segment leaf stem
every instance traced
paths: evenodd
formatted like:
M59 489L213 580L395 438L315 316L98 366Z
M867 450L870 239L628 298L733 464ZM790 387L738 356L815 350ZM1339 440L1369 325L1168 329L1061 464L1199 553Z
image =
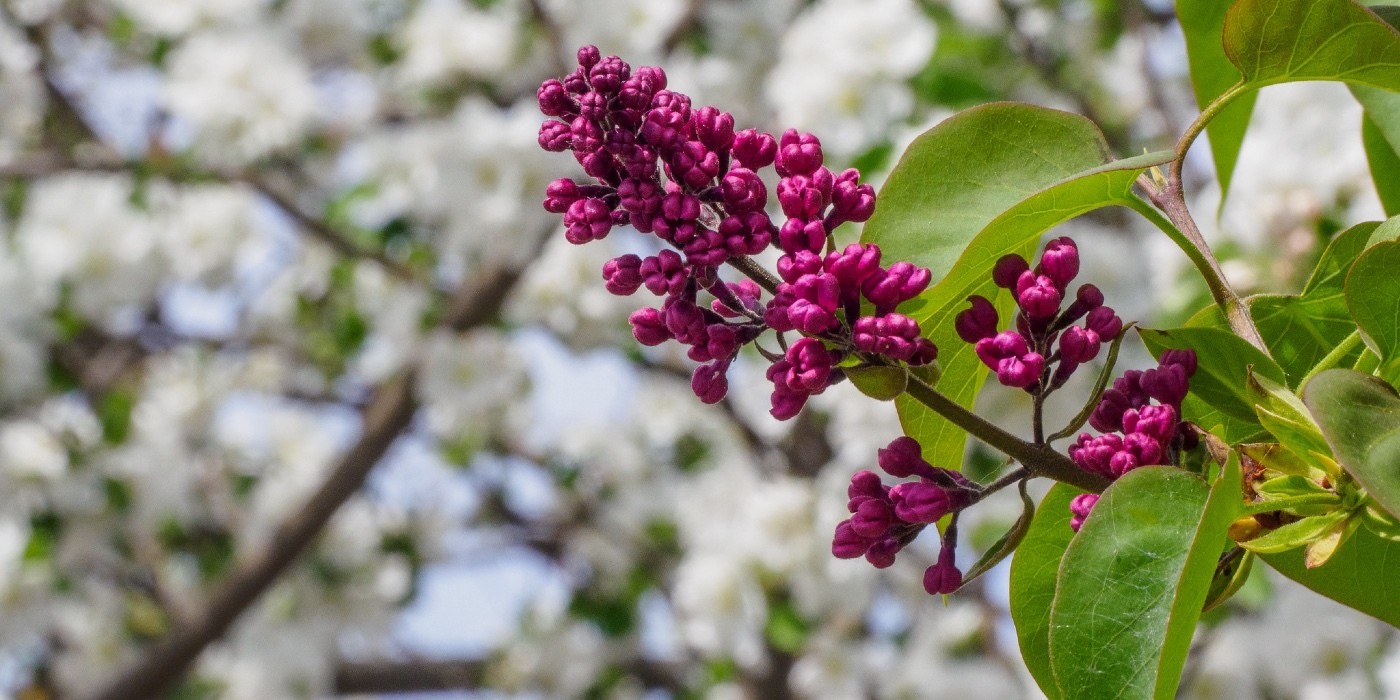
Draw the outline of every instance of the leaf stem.
M1221 112L1234 100L1250 90L1243 80L1227 90L1206 106L1193 122L1188 127L1179 140L1175 149L1176 155L1170 166L1170 172L1168 177L1169 187L1172 182L1180 185L1184 159L1192 144L1206 128L1209 122Z
M1344 357L1362 343L1359 329L1349 335L1311 369L1308 372L1298 384L1299 392L1316 375L1323 371L1336 367Z
M758 284L771 294L776 294L778 286L782 282L760 266L751 258L744 256L732 256L726 262Z
M1342 501L1337 495L1329 493L1319 493L1296 496L1288 498L1270 500L1252 503L1244 503L1240 514L1244 516L1281 511L1307 506L1320 505L1341 505Z
M1108 482L1100 476L1084 471L1066 456L1046 446L1037 446L1020 439L989 422L937 391L918 377L910 375L906 391L911 397L994 448L1015 459L1027 468L1032 475L1046 477L1069 484L1090 492L1100 493L1107 488Z

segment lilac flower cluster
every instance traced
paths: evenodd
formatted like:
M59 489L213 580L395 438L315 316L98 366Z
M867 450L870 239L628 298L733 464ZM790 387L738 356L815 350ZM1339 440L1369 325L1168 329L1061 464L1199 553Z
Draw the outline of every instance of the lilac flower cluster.
M1105 343L1117 338L1124 326L1111 307L1104 306L1104 294L1093 284L1081 284L1068 308L1063 308L1069 284L1078 274L1080 263L1077 247L1071 238L1061 237L1048 243L1035 269L1021 256L1013 254L1002 257L993 268L993 280L998 286L1012 291L1019 310L1015 319L1016 330L999 331L1000 321L997 310L989 300L980 296L970 296L971 307L955 317L955 330L964 341L975 345L976 354L996 375L1000 384L1023 389L1033 394L1045 394L1062 386L1079 366L1095 358ZM1083 319L1083 325L1072 325Z
M1103 434L1094 437L1084 432L1069 449L1070 458L1083 469L1114 481L1139 466L1175 463L1179 448L1189 447L1193 437L1180 421L1181 405L1189 389L1189 379L1197 369L1197 357L1193 350L1171 350L1163 353L1157 368L1145 371L1130 370L1114 381L1113 387L1105 391L1089 420L1091 426ZM1071 527L1077 531L1098 499L1094 493L1078 496L1071 504L1072 514Z
M706 403L718 402L728 393L727 370L741 348L771 327L786 352L771 354L772 414L782 420L796 415L808 399L841 375L832 368L852 351L917 365L933 362L938 352L912 319L895 312L896 306L920 294L930 283L930 272L903 261L883 268L878 246L857 244L833 251L831 233L841 223L867 221L874 209L876 195L853 168L837 174L824 167L821 145L815 136L788 129L779 139L755 129L736 131L733 116L710 106L694 109L688 96L667 89L665 72L655 67L632 68L616 56L601 57L594 46L578 50L578 69L561 80L545 80L537 94L541 111L550 118L540 127L539 144L548 151L570 151L595 184L559 179L548 186L543 207L563 216L568 241L578 244L605 238L614 226L628 224L673 246L653 256L624 255L603 266L607 290L628 296L642 287L665 299L659 308L642 308L629 317L636 340L651 347L673 339L689 346L688 356L702 364L692 375L692 389ZM762 288L750 281L729 284L718 277L718 265L765 251L772 244L782 249L771 300L761 302ZM780 226L767 214L768 187L758 173L771 165L777 173L776 199L785 218ZM804 335L789 346L782 334L790 330ZM714 298L707 307L699 299L702 290Z
M879 569L891 566L900 550L915 539L926 526L969 505L979 488L957 472L933 467L921 457L921 445L913 438L900 437L878 452L878 464L889 475L898 478L918 477L918 481L899 483L891 487L884 485L878 475L870 471L861 471L855 474L848 489L848 509L853 516L837 525L832 546L833 553L837 558L850 559L862 556ZM954 563L955 537L946 537L936 564L925 570L924 586L931 595L952 593L961 585L962 575Z

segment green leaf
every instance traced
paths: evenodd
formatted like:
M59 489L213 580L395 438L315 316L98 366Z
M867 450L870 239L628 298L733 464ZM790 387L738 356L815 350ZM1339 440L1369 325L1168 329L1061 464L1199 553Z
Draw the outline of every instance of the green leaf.
M1251 425L1259 425L1247 381L1250 367L1260 376L1278 383L1284 383L1284 374L1277 364L1257 349L1231 332L1212 328L1188 328L1166 330L1139 329L1140 334L1149 351L1157 358L1167 349L1193 349L1198 357L1198 370L1190 380L1190 392L1210 406L1235 419Z
M1299 548L1317 541L1326 536L1333 528L1347 520L1349 513L1338 511L1318 516L1308 517L1279 527L1258 538L1240 543L1242 547L1259 554L1276 554Z
M1203 109L1241 80L1241 73L1229 60L1221 41L1229 4L1220 0L1176 0L1177 16L1185 38L1191 78L1199 108ZM1221 207L1226 197L1257 94L1251 93L1236 99L1209 122L1207 132L1222 194Z
M1245 551L1243 555L1230 560L1224 568L1218 566L1209 591L1202 613L1207 612L1219 606L1231 597L1243 587L1250 575L1256 555L1251 552Z
M1381 242L1371 247L1356 260L1346 281L1345 298L1352 317L1382 360L1379 370L1382 377L1394 383L1400 377L1400 315L1400 275L1395 274L1400 268L1400 242Z
M1400 214L1400 156L1393 145L1382 133L1368 112L1363 114L1362 129L1362 138L1374 184L1386 215L1393 216Z
M1018 485L1020 496L1023 502L1023 513L1006 533L994 543L974 565L968 569L963 578L962 587L966 585L994 567L1008 556L1012 554L1026 536L1036 512L1035 504L1026 492L1026 480L1021 480Z
M1283 553L1261 556L1264 561L1289 578L1320 594L1400 628L1400 587L1392 583L1400 579L1400 544L1380 538L1367 528L1361 528L1341 545L1325 565L1309 570L1305 565L1303 548L1298 548Z
M1010 574L1010 612L1015 625L1022 656L1029 671L1049 700L1059 700L1061 696L1056 686L1049 659L1049 637L1051 606L1055 596L1060 562L1074 534L1069 525L1072 515L1069 510L1069 503L1083 491L1062 483L1056 483L1042 500L1023 541L1013 556Z
M937 389L970 409L989 372L956 334L952 321L972 293L991 298L1003 318L1009 318L1013 300L990 282L990 270L998 258L1009 252L1032 256L1041 234L1051 226L1088 211L1124 201L1140 170L1170 161L1171 153L1161 153L1110 163L1109 149L1096 125L1081 116L1026 104L996 103L959 112L919 137L907 149L881 189L874 214L864 227L861 240L880 245L886 261L905 260L930 268L937 283L921 297L903 306L902 311L919 321L925 335L939 347L943 374ZM897 401L903 429L923 445L925 459L941 466L956 467L962 463L967 433L912 399L903 396Z
M1248 442L1256 442L1265 438L1267 434L1257 421L1247 421L1234 418L1212 407L1196 396L1188 394L1182 405L1182 413L1183 419L1190 421L1218 437L1228 445L1235 445Z
M1239 462L1233 457L1213 489L1193 474L1171 467L1143 467L1128 473L1107 489L1064 555L1051 614L1050 643L1051 663L1062 697L1089 700L1173 699L1194 630L1208 595L1218 559L1226 544L1226 532L1241 504Z
M1248 381L1256 412L1262 426L1277 438L1279 442L1300 456L1306 456L1313 452L1330 456L1331 452L1325 439L1302 400L1287 388L1251 371Z
M1224 50L1243 75L1248 87L1255 88L1277 83L1313 80L1336 80L1400 91L1400 32L1370 10L1349 0L1239 0L1228 10L1224 26Z
M908 373L902 366L862 366L843 369L846 376L859 391L869 397L882 401L891 401L903 393L908 383Z
M1378 378L1351 370L1333 369L1318 374L1305 389L1304 400L1319 424L1339 463L1365 488L1374 501L1393 515L1400 514L1400 397L1390 385Z

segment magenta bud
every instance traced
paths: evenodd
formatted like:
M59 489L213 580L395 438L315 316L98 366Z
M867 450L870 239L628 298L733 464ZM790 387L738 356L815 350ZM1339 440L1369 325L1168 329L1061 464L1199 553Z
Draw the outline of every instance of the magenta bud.
M1184 366L1177 364L1166 364L1154 369L1143 372L1140 381L1140 385L1147 395L1164 404L1179 405L1188 393L1189 387L1189 382Z
M1104 297L1101 290L1092 284L1084 284L1078 288L1076 296L1076 301L1084 305L1086 311L1095 309L1103 305L1104 301Z
M978 341L975 345L975 352L985 365L995 370L1003 359L1018 357L1029 353L1029 347L1024 337L1015 331L1004 331L992 336Z
M625 81L631 77L631 67L618 56L607 56L589 68L589 79L594 92L609 96L617 94Z
M784 214L790 218L808 220L819 219L831 201L834 179L829 170L819 167L809 175L796 175L780 179L777 188L777 197Z
M987 299L979 295L968 296L971 307L959 313L955 319L955 329L961 339L970 344L974 344L981 340L995 336L998 332L999 316L995 306Z
M577 51L577 61L580 66L586 70L591 68L600 62L601 56L599 49L593 45L587 45L580 47Z
M997 286L1007 289L1014 289L1023 273L1030 269L1026 260L1017 254L1008 254L999 259L993 269L993 280Z
M613 227L612 211L602 199L588 198L578 200L571 204L564 215L565 237L570 243L581 244L605 238Z
M766 206L767 200L766 186L756 173L745 168L733 168L720 181L720 191L726 206L731 214L736 214L761 210Z
M859 535L854 529L850 520L846 520L837 525L833 539L832 548L832 554L836 557L842 559L853 559L865 555L869 545L869 540Z
M572 204L582 198L579 186L572 179L563 178L552 181L547 187L545 199L543 203L545 210L552 213L561 214L565 213Z
M848 497L853 501L858 498L874 498L885 499L886 491L879 476L873 472L866 470L857 471L852 477L851 483L848 487ZM855 505L850 508L854 512Z
M925 590L931 595L945 595L953 593L962 586L962 572L955 566L952 546L944 546L941 550L936 564L926 569L923 582Z
M744 168L755 171L773 164L778 150L778 145L773 136L754 129L747 129L734 134L732 153L735 160Z
M716 107L706 106L694 112L693 123L697 137L710 150L718 152L725 152L731 149L735 137L733 116L729 113L719 111Z
M1040 271L1051 279L1060 289L1064 289L1073 278L1078 274L1080 263L1077 247L1073 240L1068 237L1061 237L1049 242L1042 254L1040 262Z
M1088 313L1085 326L1096 333L1101 341L1110 341L1117 338L1122 329L1122 322L1110 307L1099 306Z
M1093 331L1077 326L1070 326L1059 338L1058 345L1062 358L1070 363L1081 364L1089 361L1097 356L1101 346L1098 334Z
M556 117L561 117L572 114L577 111L577 105L565 89L564 85L557 79L550 79L543 82L537 92L537 99L541 112L547 116Z
M671 333L667 328L660 311L654 308L647 307L637 310L628 317L634 336L639 343L646 346L655 346L665 342L673 337Z
M894 505L894 512L901 520L911 523L935 523L952 509L953 502L945 490L929 483L921 482L905 482L892 487L889 496Z
M825 389L835 360L833 353L826 348L821 341L807 336L799 339L790 346L785 358L792 365L785 380L789 388L795 391L804 391L810 394L819 393Z
M854 513L850 520L853 529L861 536L872 539L886 535L895 520L894 512L889 503L882 500L871 498L862 502Z
M901 261L893 264L889 269L875 273L863 283L861 288L864 296L875 305L878 313L883 314L894 310L898 305L919 295L931 282L931 272L926 268L918 267L909 262Z
M999 382L1004 385L1016 388L1026 388L1038 381L1044 368L1044 359L1040 354L1032 352L1020 357L1007 358L1000 361L996 370Z
M1047 319L1054 316L1059 310L1063 297L1062 293L1051 278L1045 275L1038 275L1028 270L1018 278L1015 289L1017 302L1027 316L1033 319Z
M762 308L758 303L762 293L761 288L751 280L746 279L736 283L727 283L726 287L740 305L751 311L758 311ZM727 318L737 318L744 315L742 309L732 309L723 301L717 299L712 302L711 307L715 312Z
M787 420L798 415L805 404L809 394L800 392L794 392L785 385L776 385L771 397L771 406L770 413L776 420ZM779 363L775 363L773 367L777 367Z
M729 254L734 256L745 255L753 255L763 252L770 244L776 229L765 212L759 210L725 217L718 228L718 232L724 243L724 247Z
M1095 437L1091 436L1087 433L1082 433L1075 444L1070 446L1068 452L1071 459L1083 470L1106 477L1112 477L1113 473L1110 464L1111 458L1123 448L1122 438L1115 434L1110 433Z
M657 256L648 257L639 264L638 272L649 291L659 296L680 294L689 279L690 271L676 252L669 249L662 249Z
M605 287L610 293L621 296L627 296L635 293L642 284L642 276L640 272L642 261L638 255L628 254L608 261L604 264L602 272L605 282Z
M916 475L924 476L932 473L933 467L923 460L921 453L921 446L913 437L902 436L892 441L887 447L878 450L877 459L879 466L887 473L897 478L905 478Z
M876 197L873 187L859 183L859 172L855 169L847 169L836 178L832 193L833 209L831 215L833 226L847 221L863 222L869 219L875 209Z
M810 174L822 166L823 156L820 141L812 134L800 133L795 129L788 129L780 138L775 165L780 176L787 177Z
M787 283L778 286L776 295L768 303L763 313L765 325L779 333L794 330L795 327L789 315L789 309L796 300L796 295L793 289L793 285Z
M815 275L825 270L822 258L817 253L803 249L783 256L779 258L776 265L779 275L786 283L793 284L804 275Z
M720 166L718 155L699 141L685 141L669 159L670 171L674 178L684 183L696 191L705 187L719 174Z
M823 268L837 279L842 287L856 289L867 279L880 271L880 262L881 252L878 246L870 244L851 243L843 251L834 251L827 255L823 263Z
M555 120L546 120L541 125L538 137L538 145L544 150L554 152L563 152L573 147L573 132L569 124Z
M696 395L704 404L715 404L722 400L727 393L728 385L726 373L728 368L728 361L717 361L710 364L702 364L694 370L691 383L692 389Z
M779 247L787 253L794 253L800 251L807 251L816 253L822 250L826 243L827 233L823 221L819 219L810 221L806 221L799 219L788 219L779 230Z
M1073 498L1069 506L1072 517L1070 523L1071 528L1074 532L1078 532L1095 505L1100 498L1100 494L1082 494Z
M898 553L902 547L896 538L887 538L876 541L870 545L865 555L868 562L879 570L892 566Z
M1168 350L1163 353L1160 362L1161 365L1174 365L1182 367L1186 377L1189 379L1196 372L1197 366L1197 356L1194 350L1186 349L1181 349L1177 350Z
M1131 409L1125 412L1122 419L1124 433L1138 433L1150 436L1159 443L1165 445L1175 433L1178 421L1176 409L1170 405L1151 405L1136 409Z

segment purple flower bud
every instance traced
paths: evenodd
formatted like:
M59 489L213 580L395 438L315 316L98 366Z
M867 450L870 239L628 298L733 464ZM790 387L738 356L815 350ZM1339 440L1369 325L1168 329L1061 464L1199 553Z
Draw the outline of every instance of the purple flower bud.
M544 150L552 152L562 152L570 149L573 145L573 135L570 125L558 120L547 120L542 123L538 137L538 144Z
M834 276L826 274L804 275L792 286L795 298L788 310L788 315L794 328L803 332L813 334L824 332L836 324L835 312L840 303L840 285Z
M823 259L816 253L804 249L779 257L776 266L780 277L789 284L795 283L801 276L821 273L824 269Z
M718 360L726 360L733 357L745 340L741 335L739 329L734 326L722 323L715 323L707 326L707 334L706 349L711 357Z
M689 277L690 270L683 262L679 254L669 249L662 249L657 256L648 257L639 264L639 274L649 291L658 296L679 295L685 287Z
M998 380L1002 385L1018 388L1026 388L1039 380L1044 368L1044 359L1040 354L1032 352L1019 357L1006 358L1000 361L996 369Z
M738 302L750 311L758 311L762 308L758 302L762 293L761 288L751 280L746 279L736 283L727 283L726 287ZM737 318L743 315L742 310L729 308L724 302L717 299L712 302L711 308L717 313L727 318Z
M628 317L634 336L639 343L646 346L655 346L670 340L673 336L667 328L659 310L648 307L637 310Z
M641 71L646 70L644 66L638 73L622 84L617 97L618 104L625 109L637 113L641 113L649 109L655 91L642 76Z
M1102 432L1110 432L1122 429L1122 416L1127 410L1147 405L1150 397L1142 389L1140 382L1143 372L1135 370L1130 370L1114 381L1114 387L1105 391L1099 405L1091 415L1089 425Z
M794 330L795 326L789 314L789 309L796 300L796 296L793 285L785 283L779 286L773 299L768 302L764 312L764 322L767 326L780 333Z
M540 110L545 116L560 117L571 115L577 112L577 104L569 95L560 81L556 79L548 79L542 83L537 92L537 98Z
M893 264L889 269L875 273L863 283L861 289L865 297L875 305L878 313L883 314L892 311L900 304L917 296L927 288L931 280L931 272L926 268L918 267L909 262L901 261Z
M837 176L832 192L833 209L830 218L832 227L844 222L863 222L869 219L875 209L876 197L873 186L859 184L859 170L849 169Z
M602 199L589 198L575 201L564 214L565 236L570 243L581 244L606 237L613 225L611 210Z
M897 478L906 478L912 476L926 476L932 473L933 467L923 460L919 443L912 437L902 436L891 442L888 446L877 451L877 460L880 467L887 473Z
M1051 279L1062 291L1078 273L1080 262L1077 247L1073 240L1068 237L1060 237L1048 243L1041 257L1039 268L1040 272Z
M596 46L590 45L586 45L579 48L576 55L578 63L583 69L587 70L598 64L601 59L600 51Z
M735 137L733 116L726 112L722 112L714 107L706 106L696 111L693 119L696 136L709 149L716 152L726 152L731 149Z
M808 220L819 219L831 201L834 184L834 178L829 170L819 167L809 175L796 175L779 180L777 191L777 197L785 215L791 218Z
M603 149L606 144L605 140L606 136L598 124L582 116L574 117L570 124L571 132L573 136L573 147L576 151L592 153Z
M654 229L654 220L660 213L665 193L655 181L635 178L629 178L622 181L618 188L621 207L629 213L631 223L639 232L648 233Z
M640 134L644 141L665 153L677 147L684 141L690 118L690 108L689 97L662 89L653 96L650 110L646 113Z
M1143 433L1128 433L1123 438L1124 448L1110 459L1110 468L1115 479L1130 471L1140 466L1160 464L1165 454L1161 443L1151 436Z
M719 160L717 154L707 149L704 144L698 141L685 141L669 160L670 171L675 179L694 189L700 189L708 185L719 173Z
M1100 498L1100 494L1082 494L1072 499L1069 507L1072 515L1070 526L1074 532L1078 532L1094 506Z
M854 513L858 504L855 499L874 498L885 499L887 492L879 476L873 472L866 470L862 470L855 473L852 477L851 483L848 487L848 498L852 500L848 510Z
M863 501L850 519L852 528L855 532L863 537L872 539L885 536L895 522L895 513L890 504L882 500L871 498Z
M642 262L639 256L632 254L627 254L611 260L604 264L602 272L605 282L605 287L610 293L621 296L627 296L635 293L642 283L642 276L639 269Z
M1004 358L1020 356L1029 353L1029 347L1025 338L1015 331L1003 331L989 338L985 338L977 342L975 350L980 359L990 368L995 369L998 362Z
M819 140L812 134L800 133L795 129L789 129L780 137L776 161L776 167L780 176L787 177L810 174L822 166L823 156Z
M794 391L804 391L808 393L819 393L825 389L835 360L834 354L825 347L822 342L814 338L804 337L791 344L785 358L792 365L784 382Z
M1050 277L1036 274L1028 270L1021 275L1016 284L1016 298L1018 304L1030 319L1047 319L1054 316L1058 311L1063 298L1062 293Z
M742 167L755 171L774 163L778 148L777 142L772 135L754 129L747 129L734 134L732 154L734 158Z
M582 198L578 185L573 180L566 178L561 178L550 183L546 190L546 197L543 203L544 209L549 212L559 214L565 213L572 204Z
M583 118L596 123L601 121L608 115L608 98L599 92L591 92L583 95L578 99L578 114Z
M870 545L865 555L867 561L877 569L883 569L892 566L902 546L896 538L886 538L882 540L877 540Z
M1159 365L1174 365L1182 367L1185 375L1188 379L1195 374L1197 367L1197 356L1194 350L1186 349L1181 349L1177 350L1170 350L1163 352Z
M1104 297L1100 289L1092 284L1084 284L1079 287L1076 296L1076 301L1082 304L1086 307L1086 312L1102 306L1104 302Z
M682 236L676 235L675 242L682 245L688 263L694 266L705 267L716 267L722 264L728 259L730 254L727 248L725 237L720 232L710 229L698 227L691 227L695 235L687 240L682 241Z
M855 290L857 294L861 284L881 270L880 263L881 251L877 245L853 243L841 251L834 251L827 255L823 263L823 269L837 279L844 290Z
M730 255L755 255L764 251L770 244L776 229L766 213L760 210L726 217L720 224L718 231L723 240L724 247Z
M632 78L641 82L649 92L655 93L665 89L667 85L667 78L663 69L659 67L648 66L644 66L637 69Z
M924 577L924 589L931 595L945 595L953 593L962 586L962 572L956 567L953 547L945 545L940 551L936 564L926 569Z
M1117 338L1122 329L1122 322L1110 307L1099 306L1088 313L1085 325L1088 329L1094 331L1102 341L1110 341Z
M1139 383L1143 390L1152 398L1164 404L1179 405L1188 393L1189 387L1188 379L1184 366L1177 364L1168 364L1143 372Z
M1014 289L1021 276L1030 269L1025 259L1016 254L1008 254L999 259L994 267L993 274L994 283L999 287L1007 289Z
M725 205L731 214L737 214L763 210L768 200L766 186L756 173L745 168L733 168L720 181L720 189Z
M680 342L690 345L703 344L707 337L707 323L703 310L690 299L672 296L663 303L661 312L668 331Z
M608 56L589 68L589 80L594 91L610 96L618 93L624 83L631 75L631 67L618 56Z
M1109 478L1114 476L1109 462L1123 447L1122 438L1116 434L1110 433L1094 437L1084 433L1079 436L1075 445L1070 446L1068 453L1071 459L1083 470Z
M938 348L929 338L919 337L914 342L914 348L912 354L906 361L913 366L922 366L927 365L937 360L938 356Z
M701 212L700 201L693 196L677 192L670 192L663 198L659 215L652 220L653 231L664 240L683 246L693 239L698 228L697 221Z
M1066 361L1076 364L1080 364L1090 361L1097 356L1101 346L1100 339L1096 332L1077 326L1070 326L1059 338L1058 345L1062 358Z
M785 360L773 363L768 373L771 381L776 375L780 378L775 383L775 387L771 397L771 406L770 413L776 420L786 420L794 417L800 413L809 395L805 392L795 392L782 383L780 377L786 375L790 368L790 364Z
M1166 445L1175 434L1178 421L1177 413L1174 407L1170 405L1151 405L1136 409L1131 409L1125 412L1122 419L1124 433L1134 433L1146 435L1152 438L1162 445Z
M842 559L853 559L864 555L869 547L869 540L860 536L853 528L850 520L846 520L837 525L833 539L832 552L835 557Z
M953 509L954 501L944 489L927 482L905 482L892 487L889 496L894 505L894 513L902 520L909 523L935 523Z
M961 339L970 344L974 344L981 340L995 336L998 332L999 316L995 306L987 299L979 295L968 296L968 301L972 304L970 308L959 313L955 319L955 329Z
M586 94L590 89L587 80L586 68L580 67L562 79L562 83L566 91L572 95L579 95Z
M926 351L918 341L922 340L917 322L903 314L892 313L882 316L870 316L859 318L853 326L852 341L859 351L878 353L897 360L906 361L912 360L918 351ZM932 361L932 356L922 363ZM936 358L936 347L932 355Z
M574 154L576 160L582 167L585 173L597 179L607 181L611 180L617 168L617 163L615 158L605 150L601 149L591 152L586 152L576 148Z
M704 364L699 366L694 370L691 383L692 389L698 398L705 404L714 404L722 400L727 393L728 387L726 372L728 368L728 361L717 361L710 364Z
M790 254L799 251L809 251L815 253L821 251L826 242L827 232L823 223L820 219L809 221L798 219L788 219L779 230L779 247Z

